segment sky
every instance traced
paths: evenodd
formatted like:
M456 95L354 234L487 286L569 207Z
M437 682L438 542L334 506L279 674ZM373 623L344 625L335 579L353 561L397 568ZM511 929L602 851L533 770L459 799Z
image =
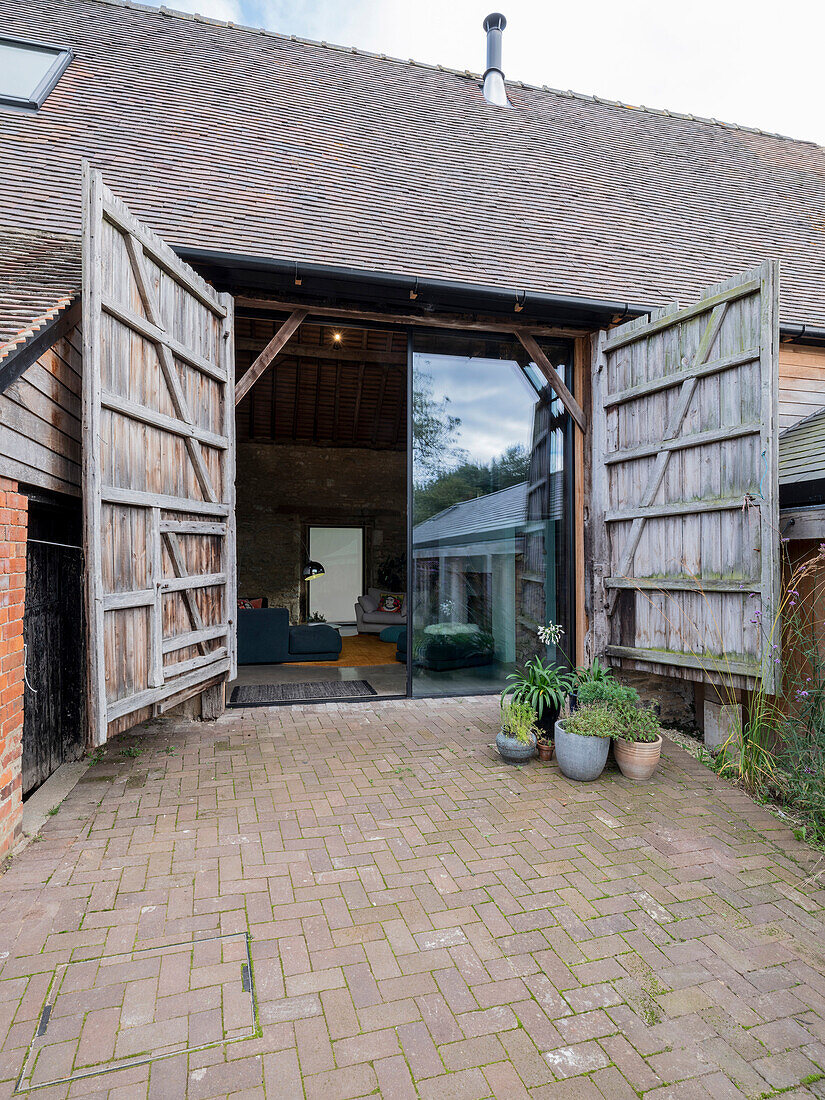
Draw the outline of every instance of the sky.
M825 18L823 3L789 0L780 5L759 0L621 0L589 0L585 3L560 3L547 0L499 0L508 22L504 37L504 69L508 78L659 108L667 108L751 126L825 144L825 80L821 58ZM168 6L290 34L478 72L484 68L484 36L481 25L494 0L426 0L167 0Z
M533 416L536 394L515 365L508 362L478 358L468 360L457 356L416 354L414 376L426 376L431 384L431 396L436 403L448 398L447 412L461 421L452 438L453 445L466 451L469 459L486 464L512 446L519 444L529 449L532 441Z

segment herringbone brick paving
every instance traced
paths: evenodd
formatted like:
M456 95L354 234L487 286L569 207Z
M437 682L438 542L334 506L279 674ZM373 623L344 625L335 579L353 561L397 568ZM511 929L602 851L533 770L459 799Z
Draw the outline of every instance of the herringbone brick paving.
M652 783L633 786L611 766L596 785L572 785L552 766L506 767L491 747L498 712L495 698L236 711L213 724L159 722L117 740L0 880L0 1094L12 1095L54 972L69 963L77 1023L66 1017L43 1054L61 1067L105 1065L115 1051L149 1054L214 1033L219 1013L241 1012L239 965L202 940L249 932L260 1023L259 1036L46 1088L37 1097L108 1095L113 1098L307 1097L334 1100L372 1095L430 1100L644 1098L825 1097L825 928L816 854L794 840L788 828L670 743ZM149 951L139 972L121 966L101 985L106 957L197 940L186 966L175 950L160 968Z

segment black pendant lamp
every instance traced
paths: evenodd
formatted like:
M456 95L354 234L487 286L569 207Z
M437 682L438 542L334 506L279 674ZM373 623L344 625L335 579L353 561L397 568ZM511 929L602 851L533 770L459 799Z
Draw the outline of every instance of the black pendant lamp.
M321 576L325 576L325 570L322 564L316 561L308 560L304 566L302 572L302 576L303 580L308 581Z

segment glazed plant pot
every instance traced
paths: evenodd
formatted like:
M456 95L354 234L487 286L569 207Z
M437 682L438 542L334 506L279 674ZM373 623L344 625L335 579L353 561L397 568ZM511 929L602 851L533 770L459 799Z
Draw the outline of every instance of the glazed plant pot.
M536 745L536 738L532 733L528 742L523 742L500 731L496 738L496 746L500 755L505 762L512 764L521 764L526 763L535 755Z
M604 769L607 760L610 744L609 738L566 733L563 722L557 722L555 729L555 747L556 757L561 771L568 778L576 781L587 782L597 779Z
M544 762L548 762L552 761L554 754L554 743L551 741L540 741L538 744L538 756L540 761Z
M648 780L653 774L660 758L662 745L662 739L659 735L655 742L629 742L618 738L614 743L614 754L620 770L625 777L636 782Z
M555 725L559 716L560 708L556 705L546 701L545 703L542 715L537 721L537 725L540 731L551 741L554 735Z

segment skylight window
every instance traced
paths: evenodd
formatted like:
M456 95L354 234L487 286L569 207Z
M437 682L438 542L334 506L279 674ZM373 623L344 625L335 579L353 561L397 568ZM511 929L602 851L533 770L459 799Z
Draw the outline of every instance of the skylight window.
M33 110L38 109L55 86L71 60L72 54L70 50L45 43L5 37L0 37L0 104Z

